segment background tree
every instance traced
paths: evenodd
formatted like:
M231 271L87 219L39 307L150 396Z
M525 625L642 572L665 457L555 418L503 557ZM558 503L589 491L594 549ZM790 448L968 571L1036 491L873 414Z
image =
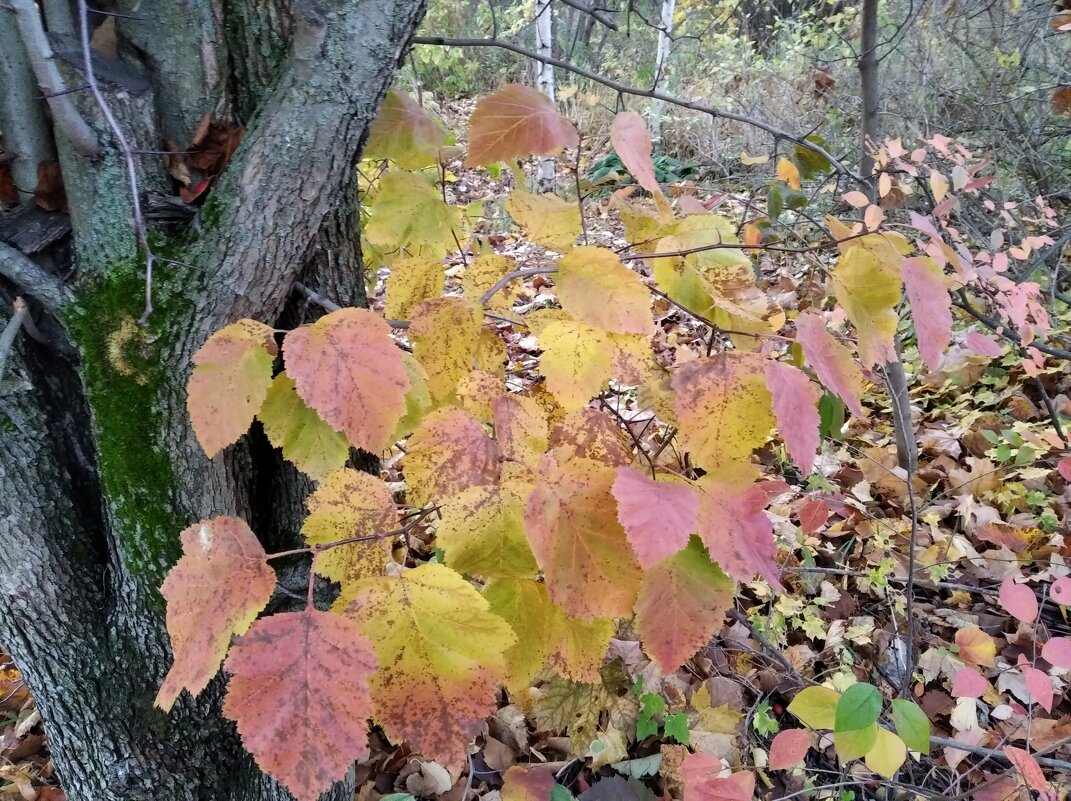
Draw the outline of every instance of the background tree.
M258 519L266 540L292 542L306 484L253 442L210 462L192 439L184 401L191 356L212 330L247 315L272 323L301 316L293 285L299 280L347 304L361 304L364 295L353 170L370 122L424 11L423 0L331 0L327 2L117 3L87 20L85 4L18 2L0 11L4 103L0 123L20 200L63 180L71 233L36 227L33 203L6 217L0 260L4 306L20 295L29 306L26 331L6 353L0 450L0 640L21 666L49 725L51 751L69 799L269 799L289 796L256 769L219 713L219 689L180 702L169 719L151 706L170 659L158 587L179 546L175 535L189 520L227 513ZM158 150L198 144L235 151L222 175L211 174L220 151L185 176L191 199L214 183L195 221L173 236L148 225L160 212L149 198L173 193ZM53 148L59 152L59 170L48 166Z

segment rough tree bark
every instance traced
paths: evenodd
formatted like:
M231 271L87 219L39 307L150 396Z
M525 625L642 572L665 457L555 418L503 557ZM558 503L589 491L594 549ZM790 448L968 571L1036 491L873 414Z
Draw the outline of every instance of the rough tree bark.
M190 226L151 236L154 252L173 261L156 265L153 313L144 329L136 324L143 307L144 261L137 248L123 159L90 94L72 92L75 107L99 138L103 152L96 160L79 155L57 125L55 137L70 206L72 241L27 255L0 241L0 314L6 317L17 294L29 301L42 342L23 334L8 357L7 378L0 387L0 642L21 668L44 716L57 771L70 801L255 801L290 798L244 754L232 724L220 717L221 680L195 700L185 694L168 717L151 706L170 659L158 586L179 552L178 532L192 521L225 513L248 519L271 550L293 543L307 487L256 434L209 461L193 439L184 401L191 356L213 330L244 316L284 326L302 312L291 291L299 279L349 305L363 302L353 169L370 122L424 11L424 0L216 0L202 3L117 1L118 59L93 56L108 102L134 148L157 151L165 141L185 145L204 115L241 120L247 129L245 140ZM15 21L0 8L6 101L17 89L25 100L0 106L0 129L8 149L32 162L50 153L20 122L44 115L37 86L8 50ZM66 3L44 3L46 27L69 88L85 83ZM173 191L157 157L139 159L140 190ZM342 782L328 797L342 799L353 789Z

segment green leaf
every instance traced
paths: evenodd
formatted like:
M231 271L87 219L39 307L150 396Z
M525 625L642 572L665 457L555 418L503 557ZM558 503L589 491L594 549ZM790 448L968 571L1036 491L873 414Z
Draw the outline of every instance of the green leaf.
M846 417L846 408L844 402L836 395L825 393L819 401L820 429L820 436L824 439L838 439Z
M831 166L829 161L822 155L800 145L796 145L792 150L791 158L800 170L801 178L810 179L816 174L828 171ZM807 137L808 141L825 148L827 142L818 134L813 134Z
M689 744L688 716L683 712L679 712L666 717L664 725L664 732L666 737L671 737L684 746Z
M575 801L574 797L566 788L559 784L555 783L551 790L550 797L550 801Z
M779 184L772 184L768 187L767 194L767 215L772 220L776 220L780 215L784 207L784 200L781 188Z
M383 796L379 801L416 801L414 796L409 793L393 793Z
M769 736L777 733L780 729L780 725L771 713L771 704L767 701L763 701L758 706L753 717L753 727L757 733L763 736Z
M835 691L826 687L816 686L807 688L799 692L788 707L788 711L794 715L803 723L813 729L833 729L836 718L836 711L841 695Z
M867 726L855 729L834 732L834 743L836 752L841 762L845 763L865 756L877 743L879 727L875 721Z
M926 715L920 707L913 702L903 699L892 700L890 713L897 732L906 745L912 750L925 754L929 754L930 742L930 723Z
M880 693L872 685L864 683L857 683L846 690L838 702L836 707L834 731L838 732L864 729L877 720L881 710L882 700Z

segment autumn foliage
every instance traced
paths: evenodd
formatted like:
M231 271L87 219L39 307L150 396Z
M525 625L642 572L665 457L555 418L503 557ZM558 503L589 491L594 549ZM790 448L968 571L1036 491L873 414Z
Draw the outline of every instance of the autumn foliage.
M226 517L198 522L182 533L184 555L163 586L175 661L156 702L168 710L184 688L197 695L221 666L230 677L225 708L260 765L304 801L315 799L366 749L369 723L456 773L465 767L469 744L496 706L496 686L520 694L550 667L563 681L596 683L609 640L619 621L632 621L649 656L665 674L678 669L722 627L739 584L761 580L775 593L783 589L777 539L766 507L786 486L761 475L753 454L778 441L801 474L810 473L820 447L820 403L833 403L862 418L867 383L898 356L895 341L905 292L923 361L936 365L952 335L949 288L983 282L1015 322L1022 342L1044 331L1048 322L1032 288L1008 281L997 263L977 263L947 243L947 206L897 232L883 226L884 210L859 190L843 196L862 220L827 219L835 256L824 301L802 310L783 309L756 285L753 256L762 246L740 240L735 221L665 193L655 178L644 120L630 111L617 116L610 138L648 200L623 190L611 198L631 247L624 253L583 242L582 204L514 189L505 206L530 240L546 247L558 306L516 315L509 300L518 267L508 258L471 245L459 292L445 291L442 257L470 240L463 210L447 204L434 183L448 131L407 96L391 93L372 132L365 158L388 165L366 189L365 252L389 267L385 318L369 310L344 308L286 333L243 319L213 334L195 357L187 404L194 431L210 457L237 440L256 419L286 458L317 482L302 531L316 574L341 587L330 611L307 609L258 618L275 586L270 560L244 522ZM878 774L892 776L911 750L929 750L917 705L897 701L882 726L883 700L870 684L840 692L812 686L789 709L810 729L832 731L840 760L861 759ZM467 129L468 165L492 165L579 146L578 130L535 91L511 84L480 101ZM605 393L624 387L664 425L689 469L642 452ZM696 798L751 798L756 776L748 770L725 775L721 761L696 753L683 762L683 779ZM652 347L657 315L669 308L707 325L710 341L701 351L680 348L669 362ZM404 499L380 478L346 468L351 446L381 455L403 440ZM524 327L538 345L538 381L512 380L502 330ZM926 165L931 150L909 153L891 143L878 163L919 174L940 200L953 197L944 175ZM808 729L787 729L771 745L770 769L791 769L818 740ZM418 564L391 551L417 521L433 523L439 558ZM507 773L503 798L546 799L549 778L517 768ZM1019 619L1033 619L1032 592L1010 583L1000 600ZM965 632L960 657L985 661L985 639ZM799 189L801 167L789 158L776 171L786 187ZM952 694L980 695L987 680L964 673ZM1053 640L1045 658L1071 668L1068 641ZM963 172L952 191L970 192L981 179ZM1024 674L1041 700L1047 677ZM1031 756L1008 751L1027 774ZM568 733L580 744L585 732L578 722ZM807 512L821 527L828 509Z

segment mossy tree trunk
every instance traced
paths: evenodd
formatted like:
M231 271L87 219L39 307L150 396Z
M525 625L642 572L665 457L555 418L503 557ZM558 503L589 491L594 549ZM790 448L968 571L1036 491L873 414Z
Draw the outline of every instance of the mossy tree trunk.
M249 520L270 550L293 544L308 487L256 434L209 461L194 440L184 405L191 356L212 331L244 316L285 328L310 313L292 295L299 280L348 305L363 301L353 170L372 118L423 12L423 0L238 0L204 2L116 0L117 58L100 57L102 88L132 147L157 151L164 142L186 145L204 114L238 120L247 127L244 141L193 223L181 231L152 237L154 251L174 262L156 263L152 314L143 328L144 258L138 251L122 155L90 94L76 93L76 106L99 136L103 155L92 161L76 154L58 129L54 134L70 203L71 237L29 256L0 240L0 312L6 318L16 295L29 302L36 331L18 336L0 386L0 643L21 667L44 717L57 772L71 801L163 801L284 799L290 796L257 770L219 710L223 686L218 679L196 701L185 694L167 716L151 704L171 660L158 587L179 552L178 531L197 519L228 513ZM158 159L140 157L139 190L171 193L173 188ZM67 58L68 81L80 84L79 60ZM52 32L69 32L70 19L45 19ZM342 782L329 797L345 799L352 789ZM13 121L0 118L1 134ZM12 21L0 10L0 27Z

